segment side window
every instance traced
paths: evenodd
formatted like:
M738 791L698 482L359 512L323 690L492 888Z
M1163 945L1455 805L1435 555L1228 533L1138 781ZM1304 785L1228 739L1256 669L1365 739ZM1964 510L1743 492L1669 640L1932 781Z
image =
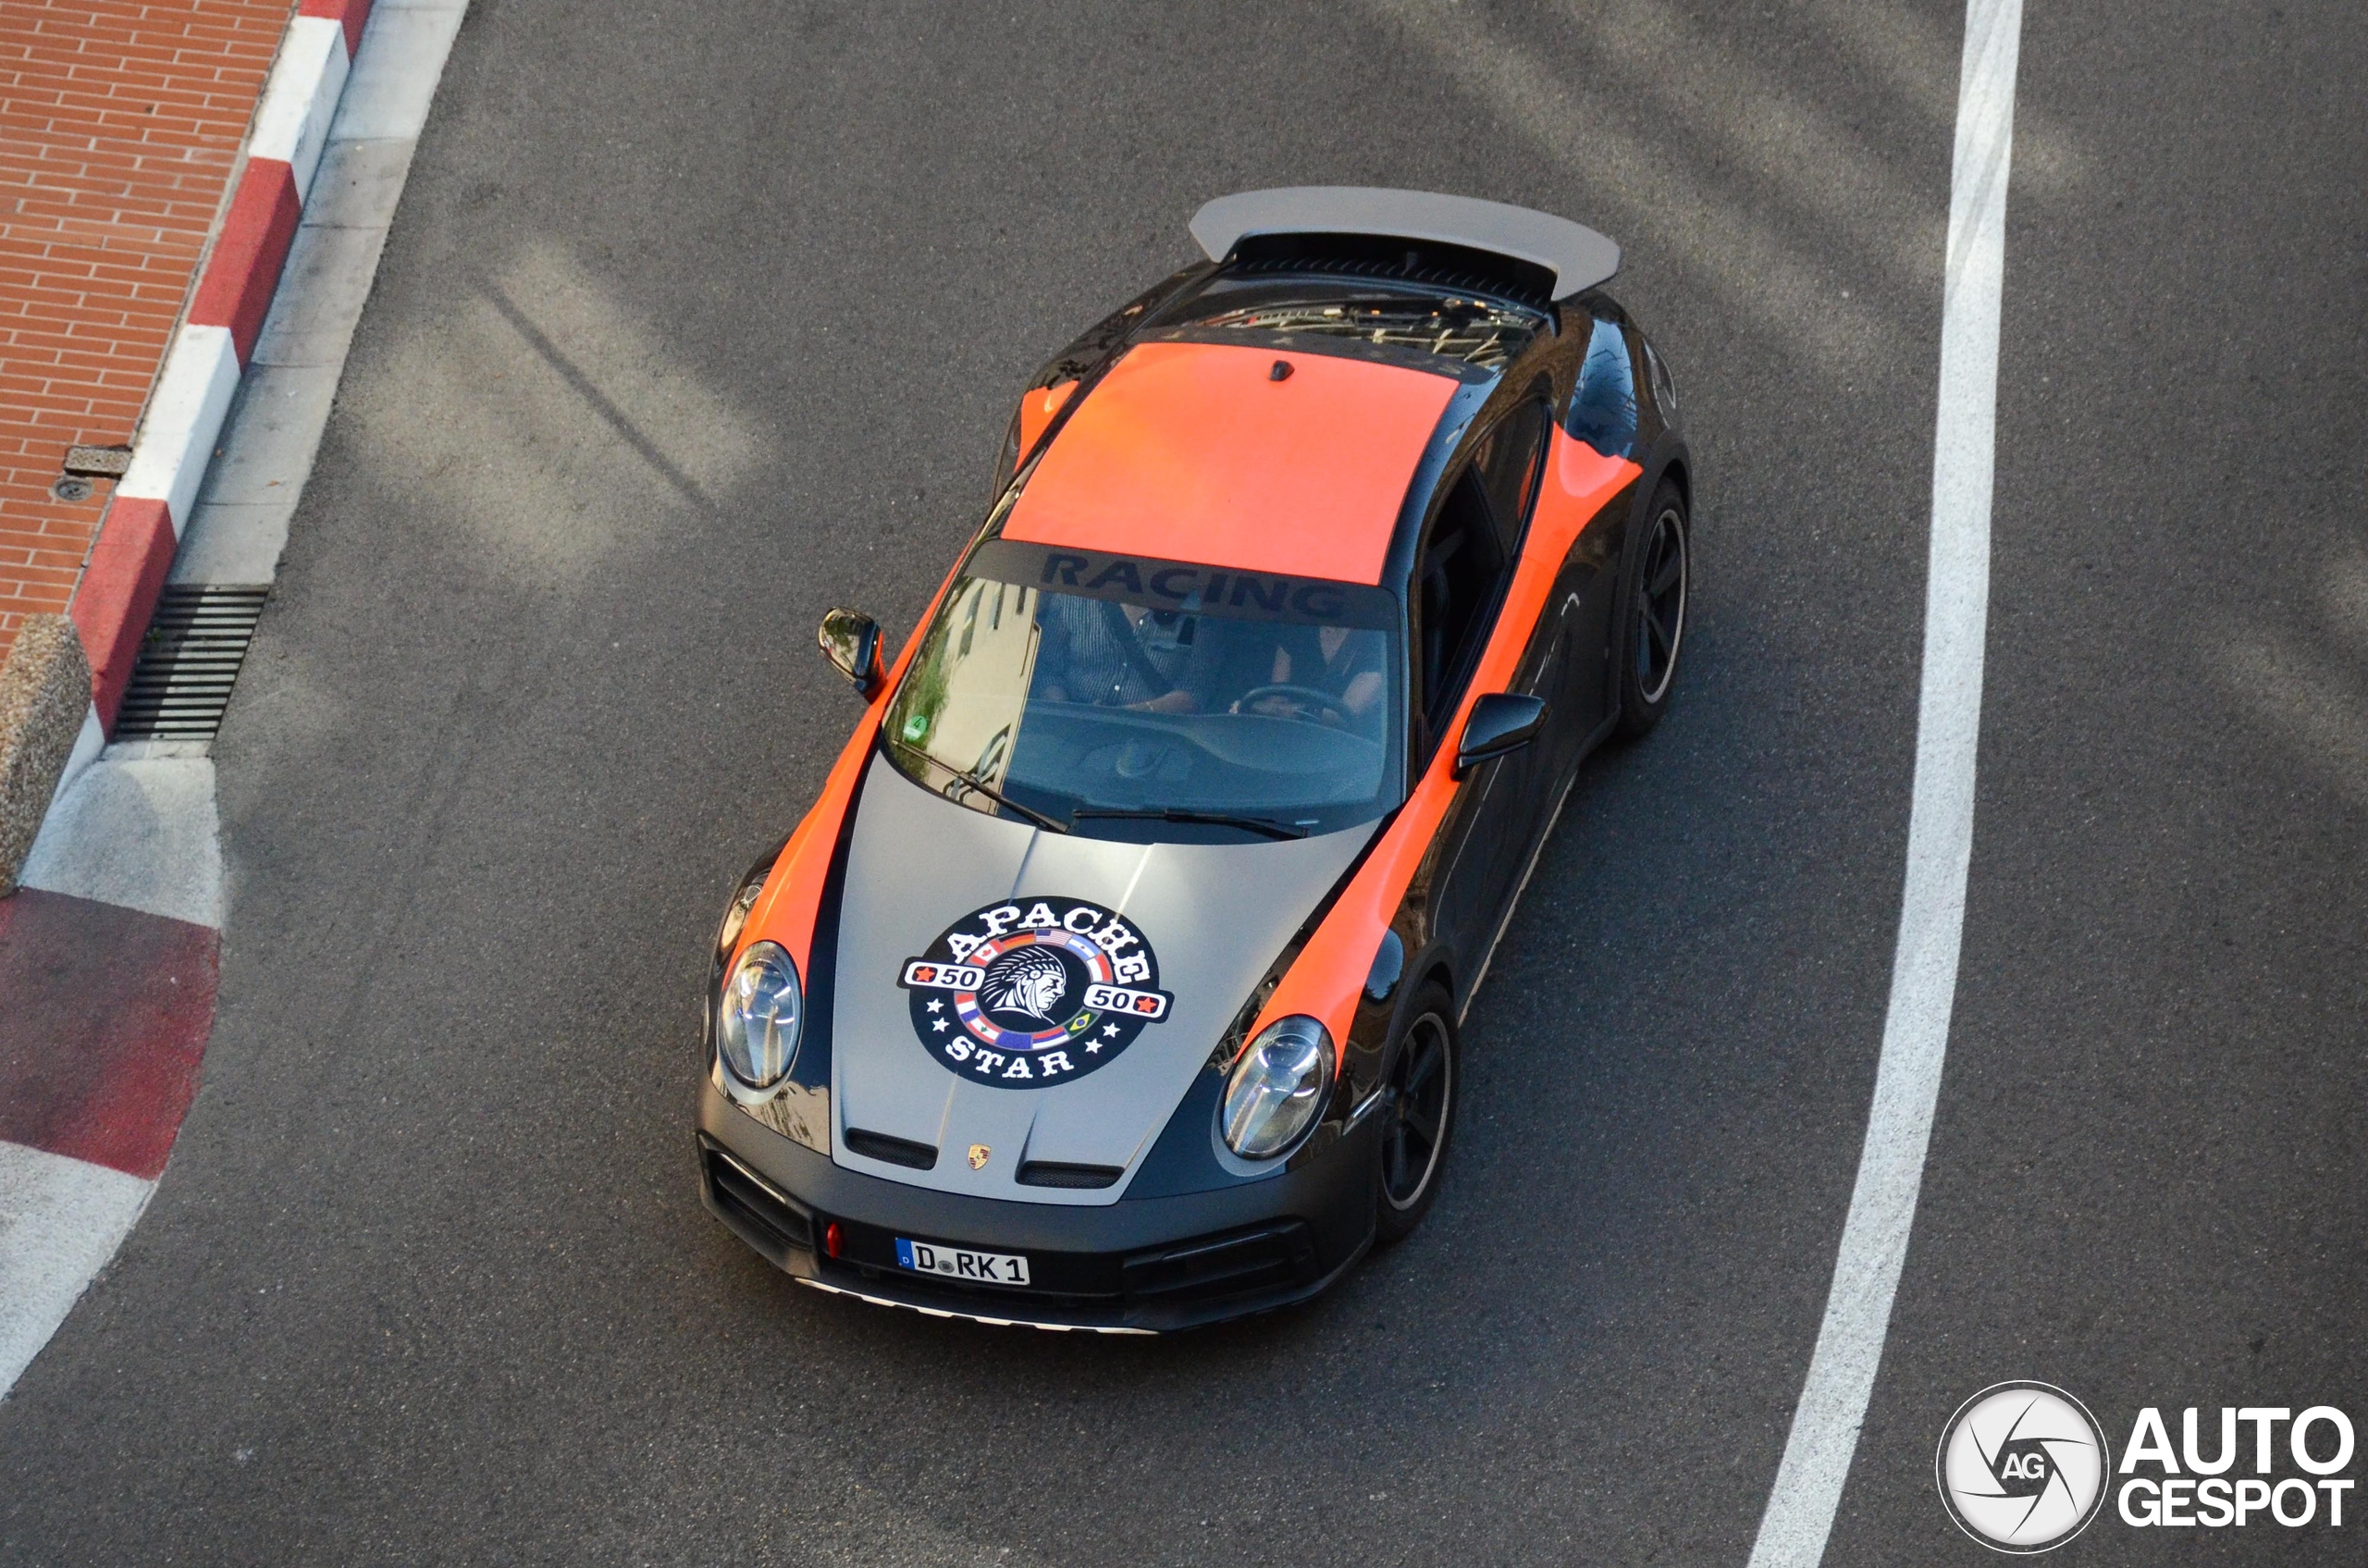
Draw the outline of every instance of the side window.
M1481 638L1506 562L1482 481L1479 463L1465 466L1434 519L1417 561L1418 673L1420 677L1425 736L1434 740L1452 712Z
M1624 332L1617 322L1599 317L1595 323L1567 424L1569 433L1608 457L1629 456L1637 435L1637 409L1634 373Z
M1542 401L1521 409L1502 421L1489 433L1474 464L1482 476L1501 549L1508 561L1517 557L1522 535L1535 497L1544 452L1548 411Z

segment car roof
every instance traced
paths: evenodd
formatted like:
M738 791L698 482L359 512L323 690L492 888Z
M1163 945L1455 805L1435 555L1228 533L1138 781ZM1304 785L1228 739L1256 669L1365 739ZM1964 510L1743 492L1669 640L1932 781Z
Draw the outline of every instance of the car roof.
M1365 358L1250 344L1152 340L1134 345L1093 385L1052 439L1005 523L1003 537L1026 542L1190 562L1242 571L1377 585L1411 482L1444 411L1462 385L1457 377Z

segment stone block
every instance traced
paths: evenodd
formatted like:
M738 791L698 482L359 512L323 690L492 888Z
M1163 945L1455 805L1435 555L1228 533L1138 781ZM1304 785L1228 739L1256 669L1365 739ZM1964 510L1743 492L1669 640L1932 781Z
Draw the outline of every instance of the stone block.
M0 898L15 892L18 875L39 831L92 701L91 670L73 622L62 615L47 614L27 618L0 670Z

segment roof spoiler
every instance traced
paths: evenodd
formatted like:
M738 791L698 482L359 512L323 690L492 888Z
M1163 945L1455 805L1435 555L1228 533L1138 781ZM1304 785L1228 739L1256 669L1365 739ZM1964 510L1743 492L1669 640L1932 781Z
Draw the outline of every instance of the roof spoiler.
M1224 262L1247 239L1278 235L1346 235L1437 242L1512 258L1552 273L1551 299L1560 302L1610 280L1619 270L1621 253L1616 241L1567 219L1509 204L1445 194L1363 187L1294 187L1240 192L1204 204L1190 220L1190 232L1213 261Z

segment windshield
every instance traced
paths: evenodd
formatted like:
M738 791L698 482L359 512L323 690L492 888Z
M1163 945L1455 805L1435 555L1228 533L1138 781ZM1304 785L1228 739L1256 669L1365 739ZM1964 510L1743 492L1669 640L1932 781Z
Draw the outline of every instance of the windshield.
M1104 838L1210 842L1325 833L1374 818L1396 802L1401 708L1395 600L1382 589L993 540L980 547L951 586L887 712L882 735L894 762L912 779L976 809Z

